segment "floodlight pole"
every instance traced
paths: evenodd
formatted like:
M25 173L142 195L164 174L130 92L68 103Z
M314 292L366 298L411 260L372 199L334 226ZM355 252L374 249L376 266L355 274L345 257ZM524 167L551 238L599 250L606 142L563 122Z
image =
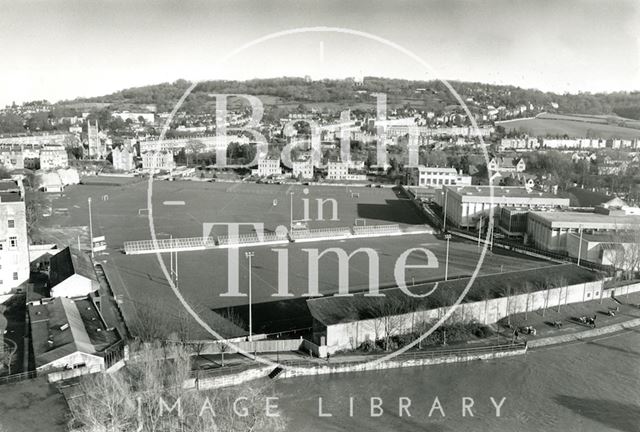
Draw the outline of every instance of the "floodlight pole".
M90 247L91 257L94 258L93 237L92 219L92 215L91 202L92 202L91 197L88 197L89 220L90 240Z
M449 243L451 238L451 234L445 234L446 244L446 252L445 271L445 281L449 280L448 279L448 272L449 252Z
M294 193L292 192L290 192L290 230L289 228L290 234L293 230L293 197Z
M443 227L443 232L446 232L447 213L448 194L448 189L445 189L445 197L444 208Z
M250 343L252 340L252 257L254 256L254 252L245 252L245 255L248 260L248 265L249 269L248 276L248 285L249 297L248 301L249 311L249 334L248 338Z
M174 284L175 282L175 273L174 269L173 252L171 249L171 244L169 245L170 257L170 272L172 280L174 280ZM172 238L172 237L173 236L169 237Z
M483 217L481 214L480 219L479 229L478 236L478 242L477 246L480 247L481 236L482 232L483 224Z
M580 235L579 240L579 247L578 252L577 265L580 266L581 256L582 242L583 236L583 232L582 225L579 225L579 231Z

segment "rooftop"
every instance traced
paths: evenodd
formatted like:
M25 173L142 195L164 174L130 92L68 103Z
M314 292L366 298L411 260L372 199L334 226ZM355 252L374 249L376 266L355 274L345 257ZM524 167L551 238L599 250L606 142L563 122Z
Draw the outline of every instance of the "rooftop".
M422 295L434 290L432 294L422 298L410 297L398 288L392 288L379 290L386 297L367 297L362 292L349 297L322 297L306 300L313 318L325 325L330 325L377 318L390 315L397 315L422 310L427 310L452 305L470 282L470 277L452 280L428 283L408 287L411 292L417 295ZM512 294L544 290L548 285L557 286L573 285L598 280L598 274L572 264L563 264L545 267L543 272L540 268L521 271L508 272L477 277L462 302L474 302L489 298L505 297L508 293Z
M36 366L40 367L76 352L83 352L89 354L98 354L120 340L119 334L113 329L107 329L94 303L88 298L77 300L60 297L47 303L29 305L28 311L31 324L31 334Z
M89 256L83 252L67 247L50 258L50 286L53 287L75 274L78 274L94 281L98 281L92 262Z
M577 226L581 224L597 226L603 224L614 227L617 223L623 226L632 225L640 225L640 215L610 215L598 213L593 213L570 211L543 211L537 212L535 211L530 214L552 224L556 223L561 224L569 224L572 226ZM583 227L588 229L588 226Z
M566 200L568 206L570 200L546 192L526 190L527 188L520 186L499 186L478 185L474 186L445 186L442 188L450 191L448 192L463 196L489 197L492 189L494 197L527 198L551 198L559 200Z

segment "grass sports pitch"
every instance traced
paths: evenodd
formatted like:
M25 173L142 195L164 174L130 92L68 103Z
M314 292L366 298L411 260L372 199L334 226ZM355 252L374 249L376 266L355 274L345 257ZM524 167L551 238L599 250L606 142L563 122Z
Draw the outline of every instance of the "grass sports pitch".
M234 183L168 182L153 182L153 214L158 238L202 236L202 223L220 222L264 223L265 230L274 230L279 225L288 226L291 218L291 200L293 200L293 219L302 219L305 205L303 199L309 199L310 228L345 227L365 223L369 225L396 223L406 227L423 225L424 220L413 204L397 190L327 186L269 185ZM249 268L244 251L253 250L252 275L255 331L270 332L290 330L310 325L310 319L303 303L309 286L309 250L317 249L320 253L328 248L340 248L349 254L360 248L371 248L377 255L376 270L381 286L395 285L393 270L397 259L406 250L417 247L427 248L438 258L439 266L433 269L407 269L406 275L407 284L443 279L446 246L442 238L427 233L403 236L329 241L239 249L238 279L241 293L247 294ZM75 227L88 224L87 198L92 197L94 235L106 235L108 252L99 257L114 292L120 298L125 318L131 327L135 327L137 310L144 306L151 307L159 314L178 316L182 310L172 292L155 255L124 255L121 250L124 241L150 239L148 217L138 211L147 207L147 182L120 186L71 186L54 203L54 208L67 208L66 212L55 212L44 223L50 226ZM221 297L227 290L229 280L228 249L178 253L179 289L189 303L214 327L226 326L227 335L237 335L239 330L226 325L223 315L232 308L242 316L246 315L247 297ZM469 276L476 267L481 250L474 242L451 240L449 257L449 278ZM481 275L547 266L551 263L496 251L487 255L481 269ZM319 290L323 295L337 293L339 264L336 254L328 253L319 260ZM350 292L365 290L369 287L369 261L363 252L351 257L348 271ZM288 299L273 297L283 280L277 276L280 262L287 265ZM337 220L333 220L329 205L325 203L324 220L318 220L316 201L332 199L337 203ZM406 264L424 264L425 258L420 254L411 254ZM170 254L162 254L165 265L170 268ZM75 239L70 237L67 244L73 244ZM280 254L273 249L285 249Z

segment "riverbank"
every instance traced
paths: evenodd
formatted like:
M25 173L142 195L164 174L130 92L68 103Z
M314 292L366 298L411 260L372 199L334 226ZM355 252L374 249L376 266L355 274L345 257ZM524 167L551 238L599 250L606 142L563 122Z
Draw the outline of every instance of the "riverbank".
M327 360L321 359L307 359L297 354L281 353L276 356L262 356L275 362L279 361L283 367L278 368L262 364L246 365L242 370L230 369L227 373L220 369L215 370L215 376L203 376L188 382L192 387L215 388L235 385L268 376L279 379L316 375L344 374L389 369L437 365L447 363L465 363L477 360L489 360L524 355L529 350L546 346L585 340L640 326L640 309L636 306L640 298L640 292L625 296L624 300L611 298L574 305L568 305L556 310L530 312L525 319L519 314L510 318L520 326L531 325L539 329L537 336L524 336L515 341L510 333L513 329L506 329L501 336L502 341L511 341L515 343L492 344L493 339L478 340L471 344L461 345L448 349L441 348L427 351L411 351L396 357L385 359L386 354L354 354L337 356ZM600 314L598 329L588 327L576 321L577 316ZM557 321L564 322L563 326L559 328L552 324ZM613 316L607 314L615 308L619 309Z
M527 351L527 355L494 360L367 372L363 373L304 377L274 381L274 387L279 396L279 411L287 419L288 429L299 432L400 431L472 432L482 430L496 432L584 431L613 432L635 432L640 421L640 332L629 329L595 338ZM380 398L384 412L378 418L370 415L370 398ZM474 401L473 416L462 416L461 400L464 396ZM409 415L398 416L399 398L410 401ZM505 399L498 418L489 397L499 401ZM436 396L446 416L442 416L439 410L430 412ZM323 413L330 413L333 417L319 417L319 399L322 398ZM353 399L353 416L349 411Z

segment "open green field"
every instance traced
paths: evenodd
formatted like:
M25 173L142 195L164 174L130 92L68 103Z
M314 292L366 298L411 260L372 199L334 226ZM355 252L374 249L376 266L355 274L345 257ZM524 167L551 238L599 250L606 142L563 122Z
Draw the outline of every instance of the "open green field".
M617 138L618 139L629 139L640 138L640 128L624 127L607 123L606 119L600 117L578 116L544 114L532 119L519 119L502 122L496 122L496 124L504 127L507 131L512 130L522 130L532 136L538 136L543 137L547 135L567 135L570 137L581 138L585 137L607 139ZM638 123L637 121L629 120L634 125Z
M398 223L404 226L421 225L424 221L411 202L389 189L357 188L361 196L353 197L346 187L309 187L308 196L303 193L304 186L178 182L153 182L154 219L158 238L202 236L202 224L208 222L262 222L269 231L280 225L288 226L290 192L294 192L294 219L302 217L302 198L334 198L338 203L338 221L311 221L309 227L352 226L356 218L365 218L368 224ZM121 187L83 186L70 187L59 200L54 201L54 208L66 208L67 212L53 215L46 224L74 227L88 223L87 197L92 196L94 235L106 235L109 250L97 260L102 262L112 288L122 301L125 317L130 323L135 321L137 310L145 306L157 309L158 314L180 316L181 308L173 294L155 255L125 255L120 251L124 241L150 239L147 216L138 216L138 209L146 206L147 184L139 183ZM332 241L253 247L253 304L261 304L254 309L254 329L266 332L281 331L310 326L310 318L303 302L309 286L309 252L315 248L320 253L328 248L337 247L349 254L360 248L371 248L378 255L371 270L377 274L382 287L395 285L393 270L398 257L409 248L422 247L429 249L438 258L438 268L406 270L407 283L443 279L446 245L442 239L430 234L416 234L407 236ZM225 297L220 295L227 291L230 272L228 262L230 249L179 252L179 288L189 302L216 328L224 327L229 334L238 335L239 329L225 322L222 316L228 308L237 308L238 315L246 315L247 297ZM452 241L449 257L449 277L470 276L477 264L481 250L475 243ZM550 263L500 253L488 253L481 268L482 274L497 273L544 266ZM338 260L335 254L329 253L319 260L319 291L324 294L332 294L338 291ZM366 290L369 284L369 264L365 253L358 253L351 259L349 269L349 286L351 291ZM278 291L278 275L279 257L276 248L285 249L288 257L280 257L287 265L288 290L293 295L285 301L272 295ZM241 292L246 294L248 283L248 264L244 255L245 249L240 249L237 273ZM413 253L406 264L425 264L424 254ZM185 206L166 206L163 201L185 200ZM169 268L169 254L162 254L165 265ZM108 194L108 200L101 199Z

